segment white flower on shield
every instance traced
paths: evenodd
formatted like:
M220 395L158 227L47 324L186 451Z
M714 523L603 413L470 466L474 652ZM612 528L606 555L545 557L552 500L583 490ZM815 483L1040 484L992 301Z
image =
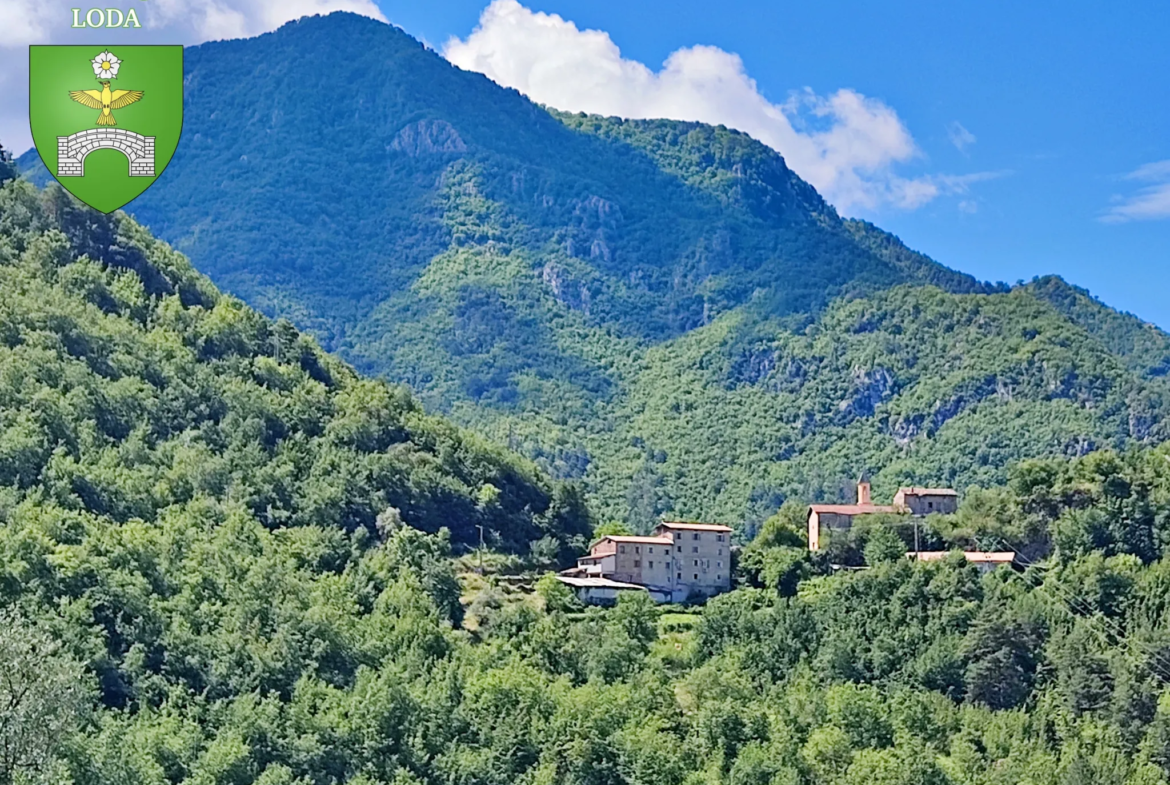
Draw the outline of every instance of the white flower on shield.
M121 61L108 50L101 53L93 59L92 64L94 72L96 78L105 79L116 78L120 67Z

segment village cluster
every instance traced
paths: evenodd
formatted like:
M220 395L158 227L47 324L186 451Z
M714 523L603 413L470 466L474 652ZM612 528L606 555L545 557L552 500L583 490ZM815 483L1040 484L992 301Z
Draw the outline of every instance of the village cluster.
M684 521L662 521L650 536L606 535L593 542L587 555L580 558L576 566L559 573L558 579L572 589L581 601L591 604L612 604L622 592L645 591L659 603L681 603L709 597L731 590L732 572L730 536L734 529L725 525ZM920 518L933 514L952 514L958 509L958 494L954 489L904 487L897 491L891 505L874 505L870 483L862 482L857 485L857 501L853 504L811 504L807 511L807 538L809 551L819 551L828 534L848 531L860 515L889 514ZM964 557L984 571L1014 563L1014 552L964 551ZM922 561L945 559L949 552L912 550L906 556Z

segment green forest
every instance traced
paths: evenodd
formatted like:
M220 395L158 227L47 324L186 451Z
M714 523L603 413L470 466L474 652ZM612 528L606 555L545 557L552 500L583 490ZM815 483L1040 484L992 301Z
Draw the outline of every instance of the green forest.
M1170 773L1170 447L1136 446L1013 463L1005 482L969 488L956 515L926 518L919 533L931 547L1015 550L1018 567L983 574L957 554L936 563L908 561L906 520L876 516L821 555L805 551L798 502L776 505L738 556L737 588L699 608L659 608L637 594L608 609L585 609L548 575L523 588L508 579L520 569L534 576L578 554L595 526L578 487L423 411L405 390L360 376L283 321L272 321L212 286L177 253L124 215L104 217L74 203L61 189L18 182L0 158L0 335L0 782L4 785L384 785L538 783L617 785L1016 785L1165 785ZM934 288L931 318L990 324L1000 308L1034 313L1040 321L1085 308L1085 300L1019 290L955 314L953 295ZM1102 376L1022 376L1020 386L1069 383L1067 401L1100 400L1115 428L1134 428L1109 377L1131 367L1101 351ZM857 334L859 347L914 307L909 289L889 292L884 311L865 298L827 311L823 319L876 325ZM1066 339L1045 335L1056 349L1076 349L1088 328L1065 327ZM1138 369L1152 356L1137 342L1127 354Z
M870 475L882 500L900 485L1000 485L1018 460L1162 443L1166 434L1170 336L1052 277L1014 286L981 283L919 254L868 222L843 219L771 149L730 128L671 121L634 121L553 112L474 73L459 70L397 28L347 13L296 21L260 38L188 47L184 143L157 183L130 207L141 222L185 254L221 288L272 318L286 318L365 374L408 385L424 407L524 456L555 481L579 481L596 515L646 532L662 515L731 522L751 534L783 501L848 499L857 476ZM20 161L34 181L48 177L33 152ZM319 134L303 134L305 116L322 118ZM309 75L298 64L308 56L322 65Z

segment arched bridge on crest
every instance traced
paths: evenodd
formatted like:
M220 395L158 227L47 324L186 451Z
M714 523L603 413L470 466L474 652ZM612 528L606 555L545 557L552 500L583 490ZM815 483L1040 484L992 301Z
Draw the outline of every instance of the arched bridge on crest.
M83 131L67 136L58 136L57 177L74 176L79 177L84 175L84 161L87 155L97 149L117 149L129 159L129 176L153 177L155 173L155 137L144 136L128 130L103 128Z

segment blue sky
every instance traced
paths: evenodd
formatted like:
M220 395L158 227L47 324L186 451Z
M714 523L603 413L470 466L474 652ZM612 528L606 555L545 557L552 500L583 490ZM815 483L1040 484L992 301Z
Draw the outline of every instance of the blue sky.
M913 209L888 202L845 210L871 220L944 263L984 279L1012 281L1055 272L1109 303L1170 329L1170 301L1162 290L1170 255L1170 209L1146 206L1157 218L1105 221L1102 217L1170 180L1155 164L1170 159L1170 3L1006 2L720 2L689 0L527 0L527 9L561 16L579 28L606 31L625 59L640 62L656 72L677 49L707 44L741 56L744 69L768 100L779 105L804 87L823 97L845 87L892 108L917 147L917 155L892 167L900 177L986 175L959 193L941 196ZM478 24L485 2L380 0L386 18L440 50L451 36L466 40ZM1145 165L1148 177L1127 177Z
M20 110L0 113L0 141L19 152L28 147L26 45L33 43L128 43L183 43L255 35L303 14L345 9L388 19L452 59L558 108L721 122L751 133L775 148L846 215L868 218L939 261L987 280L1012 282L1054 272L1110 303L1170 330L1170 300L1163 294L1170 244L1170 1L1144 0L1114 4L1040 1L760 2L741 0L488 0L195 0L134 4L143 15L143 31L68 31L71 0L1 0L21 24L0 26L0 88Z

